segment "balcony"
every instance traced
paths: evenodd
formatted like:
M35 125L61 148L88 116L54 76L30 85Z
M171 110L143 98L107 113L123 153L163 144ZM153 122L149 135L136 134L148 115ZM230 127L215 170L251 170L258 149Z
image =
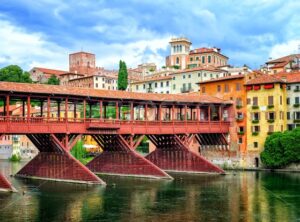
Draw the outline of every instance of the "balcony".
M275 120L273 119L268 119L267 122L270 123L274 123Z
M154 92L152 88L151 87L146 89L147 93L153 93Z
M252 119L252 123L255 124L259 123L259 120L258 119L254 119L253 121Z
M238 135L244 135L246 133L244 131L240 131L239 130Z
M268 105L267 108L269 109L273 109L274 107L274 105Z
M236 109L240 109L244 106L241 105L236 105Z
M298 103L297 103L292 106L295 108L296 108L300 107L300 104Z
M254 131L256 132L252 132L252 136L258 136L259 135L259 131Z
M244 117L242 116L237 116L236 119L237 122L240 122L244 120Z
M180 89L181 93L187 93L192 92L195 90L191 88L182 88Z
M259 109L259 106L257 105L252 105L252 109Z
M273 131L268 131L267 134L270 135L274 133Z
M294 119L294 121L292 122L296 123L300 123L300 119Z

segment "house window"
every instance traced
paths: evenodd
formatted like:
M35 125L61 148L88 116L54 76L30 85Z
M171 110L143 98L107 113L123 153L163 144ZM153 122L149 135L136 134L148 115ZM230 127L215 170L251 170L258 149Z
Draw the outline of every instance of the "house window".
M257 106L258 104L258 97L253 97L253 106Z
M294 113L295 117L294 115L295 118L293 119L298 120L300 119L300 112L296 112Z
M188 83L188 89L190 90L192 87L191 83Z
M211 63L211 56L208 56L208 63Z
M251 103L251 98L247 98L247 105L250 105Z
M269 127L268 132L272 133L273 131L274 133L274 125L269 125L268 129Z
M290 103L290 98L287 98L286 102L288 106Z
M241 137L239 137L238 142L240 144L244 143L243 142L243 138Z
M198 77L201 77L201 73L198 73Z
M144 83L143 85L143 89L147 88L146 87Z
M282 96L280 96L280 105L282 105Z
M163 87L163 82L161 82L160 86Z
M169 94L169 91L166 91L167 94Z
M174 83L173 85L173 90L177 89L176 88L176 85Z
M204 73L204 77L208 76L206 75L208 74Z
M217 92L221 92L221 85L217 85Z
M241 89L241 84L240 83L236 83L236 91L240 91Z
M166 84L166 86L169 86L169 81L167 81Z
M239 132L244 132L244 127L242 126L239 127Z
M190 75L189 73L188 78L191 78L191 74Z
M259 120L260 118L260 113L256 112L257 113L253 113L252 116L252 120Z
M199 57L196 57L196 61L200 60L199 59Z
M177 57L176 60L176 64L179 64L179 57Z
M205 86L203 86L202 89L202 93L205 93Z
M224 92L229 92L229 88L228 84L225 84L224 88Z
M270 112L267 114L268 120L274 120L275 118L275 113L274 112Z
M96 83L96 88L98 88L98 83Z
M175 76L174 75L173 80L175 80Z
M205 63L205 58L206 57L202 56L202 63Z
M193 61L193 58L191 56L190 61Z
M268 105L271 106L273 105L273 96L268 96Z
M290 120L290 112L287 112L287 120Z
M252 126L252 132L259 132L260 130L260 126Z
M242 99L240 98L236 98L236 105L238 106L242 106L243 104L242 103Z
M254 142L253 145L254 148L258 148L258 142Z
M185 75L183 75L183 79L185 79Z
M287 87L287 90L290 90L291 88L291 86L289 84Z
M155 82L155 88L157 88L157 82Z
M213 74L210 74L210 77L213 78Z
M299 97L295 97L295 104L299 104Z

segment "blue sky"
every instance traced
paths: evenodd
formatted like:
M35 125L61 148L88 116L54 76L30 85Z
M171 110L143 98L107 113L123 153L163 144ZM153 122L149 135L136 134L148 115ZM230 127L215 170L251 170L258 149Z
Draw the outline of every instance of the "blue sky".
M193 43L193 48L208 46L216 46L221 48L223 53L230 58L229 63L235 66L246 64L253 68L257 68L269 58L274 58L291 53L296 53L300 44L300 1L276 0L263 0L259 1L247 0L243 1L233 0L229 1L225 0L206 1L202 0L176 0L124 0L92 0L88 1L72 0L67 1L59 0L2 0L0 6L0 67L10 64L17 64L27 70L34 66L39 66L68 70L68 53L82 50L95 53L97 57L97 65L109 68L117 68L119 59L125 60L129 67L134 67L143 62L155 62L160 66L164 65L165 57L169 52L168 42L171 37L182 36L188 37Z

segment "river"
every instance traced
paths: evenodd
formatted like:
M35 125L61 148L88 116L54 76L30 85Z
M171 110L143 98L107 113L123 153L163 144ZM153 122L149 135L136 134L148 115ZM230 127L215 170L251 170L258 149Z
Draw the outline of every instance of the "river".
M246 172L237 172L229 171L226 176L212 175L194 175L172 174L176 179L172 181L142 179L111 176L101 176L107 183L107 187L99 186L92 186L35 180L20 179L8 176L19 170L24 163L11 163L7 161L0 161L0 169L12 182L19 191L18 193L0 193L0 221L128 221L132 222L155 221L185 222L194 221L228 221L232 222L239 221L248 222L255 221L259 222L264 221L300 221L300 174L294 173Z

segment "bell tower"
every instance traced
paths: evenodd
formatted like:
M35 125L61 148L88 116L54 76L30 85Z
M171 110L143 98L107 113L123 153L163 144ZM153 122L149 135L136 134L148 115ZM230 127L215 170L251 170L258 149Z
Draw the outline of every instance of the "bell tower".
M166 59L166 65L169 66L179 66L181 70L182 69L185 69L187 66L187 61L190 50L190 47L192 43L186 38L185 37L181 37L179 38L172 38L170 42L171 51L169 56Z

